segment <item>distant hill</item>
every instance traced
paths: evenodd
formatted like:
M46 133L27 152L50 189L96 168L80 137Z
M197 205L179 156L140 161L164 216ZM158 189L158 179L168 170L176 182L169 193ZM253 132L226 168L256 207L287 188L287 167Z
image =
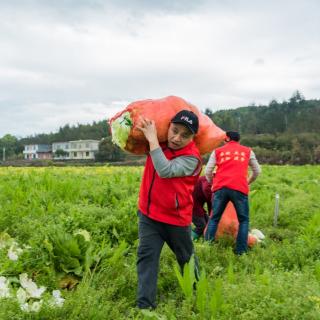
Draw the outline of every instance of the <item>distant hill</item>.
M270 102L268 106L253 106L243 107L231 110L221 110L213 113L206 109L206 112L218 126L225 130L237 130L244 134L266 134L295 133L320 132L320 128L319 124L320 118L320 100L305 100L299 92L296 92L289 100L280 103L274 100Z
M274 164L304 164L308 163L313 164L320 163L320 141L319 137L320 129L320 100L305 100L298 90L289 100L280 103L274 100L270 102L268 106L253 106L243 107L231 110L222 110L212 113L210 110L206 110L206 114L220 127L225 130L235 130L240 132L242 137L241 142L253 148L260 162Z

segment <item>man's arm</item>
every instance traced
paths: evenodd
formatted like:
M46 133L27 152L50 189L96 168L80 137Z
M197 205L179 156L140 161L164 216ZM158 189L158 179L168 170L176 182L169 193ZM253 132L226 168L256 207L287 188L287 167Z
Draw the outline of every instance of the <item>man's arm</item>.
M251 167L252 172L248 180L248 184L250 184L254 181L255 181L258 176L261 172L261 168L259 164L253 151L251 150L249 163L250 169Z
M190 176L198 173L197 167L199 166L199 171L202 169L199 165L199 161L196 157L190 156L181 156L168 161L161 148L158 148L151 151L150 154L156 171L161 178L168 178L186 176Z
M216 157L215 152L214 150L210 156L210 157L206 166L205 173L205 174L207 181L211 184L213 179L213 175L214 169L216 165Z
M195 157L191 156L184 156L178 157L172 160L168 160L165 156L159 144L155 122L147 119L141 118L141 125L136 127L141 130L144 134L149 143L150 150L150 154L155 168L159 176L163 178L169 178L183 176L189 176L198 173L198 171L194 173L199 165L199 172L201 169L201 166L199 164L199 160Z

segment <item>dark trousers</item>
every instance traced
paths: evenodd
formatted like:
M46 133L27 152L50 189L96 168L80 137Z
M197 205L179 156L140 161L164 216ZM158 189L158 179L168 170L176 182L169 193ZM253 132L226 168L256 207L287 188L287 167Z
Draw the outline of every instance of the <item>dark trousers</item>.
M198 236L202 236L208 221L208 219L209 219L207 214L205 214L202 216L193 215L192 220L192 221L195 226L194 230L193 230Z
M157 279L158 275L160 254L165 242L175 254L181 269L183 269L184 264L189 261L194 251L191 236L191 227L189 226L185 227L175 226L153 220L138 211L139 219L139 240L137 266L138 281L137 304L139 308L156 308ZM198 266L195 258L196 271L196 278L198 271Z
M228 202L231 201L236 209L237 216L239 223L239 227L236 242L236 254L241 254L247 251L247 245L249 225L249 213L248 196L238 191L227 188L223 188L214 192L213 196L212 205L212 214L209 219L208 226L205 235L205 239L211 241L215 239L215 235L218 227L219 222Z

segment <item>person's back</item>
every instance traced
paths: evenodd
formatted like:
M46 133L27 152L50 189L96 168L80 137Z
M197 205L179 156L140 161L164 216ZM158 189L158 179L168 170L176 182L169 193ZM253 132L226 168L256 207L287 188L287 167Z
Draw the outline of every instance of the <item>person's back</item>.
M242 192L246 194L248 193L248 184L247 180L248 172L248 167L250 159L251 149L248 147L242 145L236 141L229 141L228 143L221 147L215 150L217 170L213 179L213 191L219 190L223 187L225 187Z
M239 227L236 246L236 253L241 254L247 251L247 242L249 226L249 205L248 200L249 184L254 181L261 171L260 167L257 161L254 153L250 148L243 146L239 143L240 137L239 132L229 131L227 134L226 145L213 151L209 159L206 169L206 177L209 182L213 180L213 188L214 194L212 206L212 212L205 235L205 239L210 241L214 240L218 225L222 214L230 200L235 207L239 223ZM248 165L252 168L252 173L248 179ZM213 179L213 170L217 165L217 169Z

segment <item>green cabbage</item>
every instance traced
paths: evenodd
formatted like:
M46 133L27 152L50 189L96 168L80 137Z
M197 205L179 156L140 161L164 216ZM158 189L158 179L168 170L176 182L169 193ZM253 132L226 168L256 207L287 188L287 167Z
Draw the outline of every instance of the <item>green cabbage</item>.
M55 266L59 271L63 271L66 273L73 273L76 275L81 277L88 271L95 261L95 258L93 252L93 244L85 239L85 237L82 233L78 233L74 235L64 232L61 230L55 230L49 235L49 239L45 240L44 244L53 259Z
M125 112L118 118L111 123L112 141L112 142L116 144L122 149L124 149L126 145L128 138L130 132L133 125L129 112Z

